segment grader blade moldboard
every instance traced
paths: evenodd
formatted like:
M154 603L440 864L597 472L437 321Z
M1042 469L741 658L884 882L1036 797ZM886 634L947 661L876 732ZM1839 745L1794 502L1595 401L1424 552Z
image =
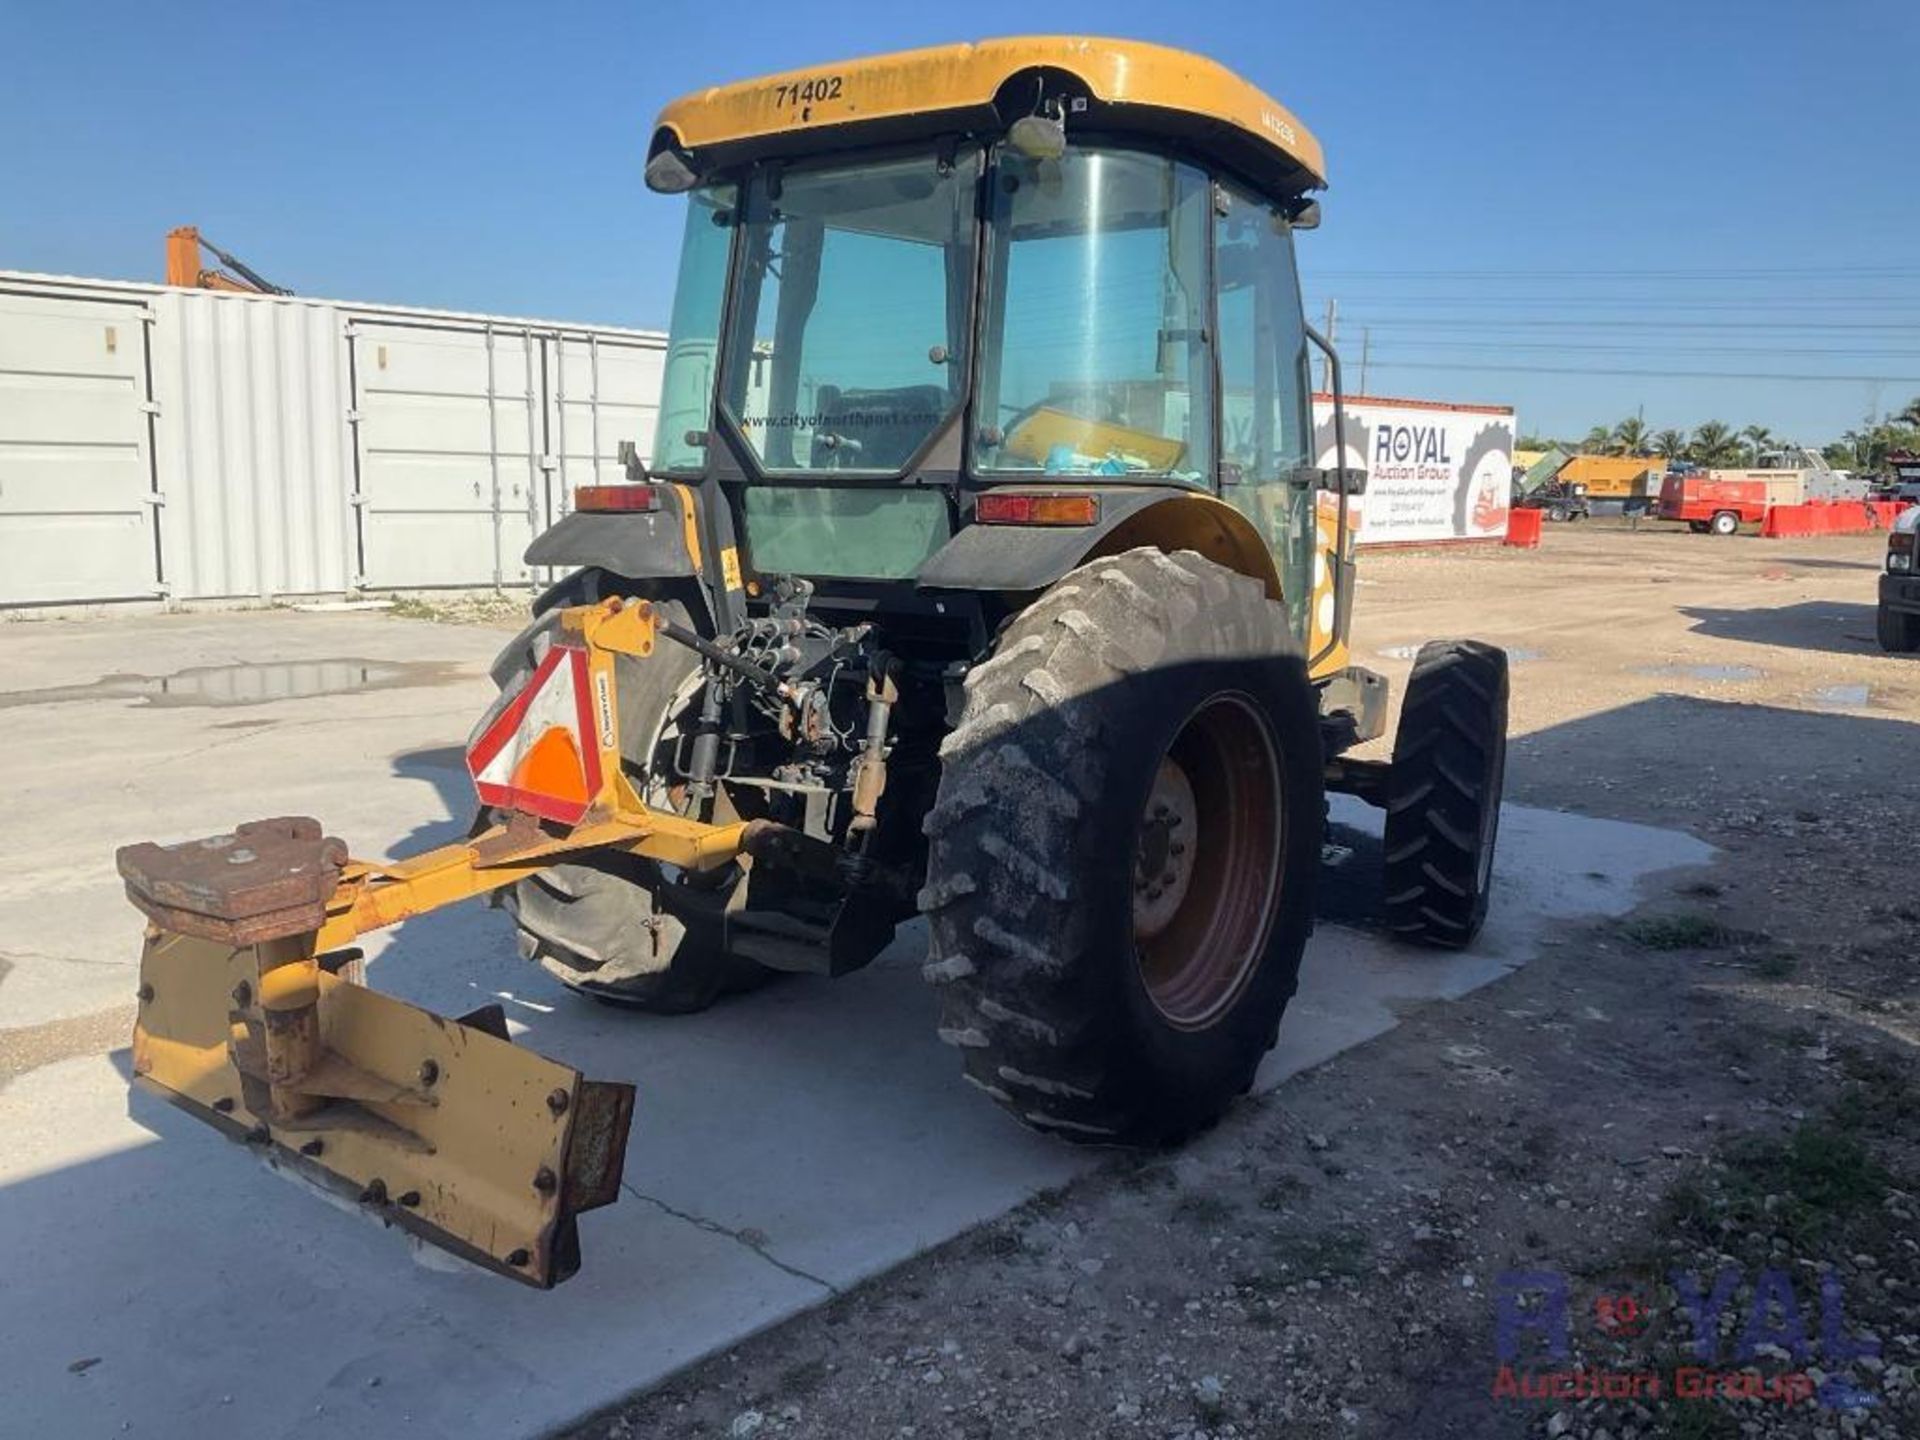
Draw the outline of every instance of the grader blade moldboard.
M584 1080L578 1072L511 1043L497 1006L453 1021L355 984L356 958L312 957L310 934L239 944L155 928L146 938L134 1048L134 1074L144 1088L371 1210L377 1217L498 1273L544 1289L570 1276L580 1265L576 1216L617 1197L633 1100L631 1086Z

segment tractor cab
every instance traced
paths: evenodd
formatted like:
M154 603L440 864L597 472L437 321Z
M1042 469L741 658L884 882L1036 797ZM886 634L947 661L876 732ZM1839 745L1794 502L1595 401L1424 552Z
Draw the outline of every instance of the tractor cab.
M1337 501L1321 534L1305 326L1295 266L1295 232L1317 223L1320 147L1287 110L1213 62L1150 45L1039 38L944 47L710 89L669 106L656 123L646 173L651 187L689 197L650 475L703 492L717 546L712 603L722 613L742 608L723 591L736 573L751 605L756 577L799 574L821 589L816 605L881 582L960 591L1041 589L1115 533L1177 525L1184 542L1261 577L1287 604L1301 641L1329 661L1343 627ZM1028 547L1024 571L1001 542L964 538L981 524L1074 531ZM584 556L552 542L541 557L581 563Z

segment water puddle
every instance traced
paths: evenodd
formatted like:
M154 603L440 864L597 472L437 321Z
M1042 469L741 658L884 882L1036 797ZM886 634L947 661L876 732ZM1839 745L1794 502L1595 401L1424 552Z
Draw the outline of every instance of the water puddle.
M128 699L159 707L236 707L341 694L444 684L459 678L460 666L451 661L389 661L345 658L251 663L189 668L162 677L114 673L89 684L0 692L0 709L102 699Z
M1634 673L1659 677L1682 677L1714 683L1739 683L1757 680L1764 677L1765 672L1758 667L1734 663L1671 663L1667 664L1633 667Z
M1836 684L1818 688L1808 698L1808 702L1813 708L1825 711L1846 712L1866 711L1870 706L1871 688L1867 683L1852 684Z

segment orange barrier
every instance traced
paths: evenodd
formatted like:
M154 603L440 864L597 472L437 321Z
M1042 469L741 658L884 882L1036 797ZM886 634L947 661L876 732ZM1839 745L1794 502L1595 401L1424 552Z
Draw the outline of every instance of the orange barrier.
M1760 534L1764 538L1795 538L1831 534L1858 533L1891 527L1897 517L1912 502L1898 501L1818 501L1797 505L1772 506L1766 513Z
M1505 545L1521 548L1537 548L1541 541L1544 510L1517 507L1510 510L1505 540Z

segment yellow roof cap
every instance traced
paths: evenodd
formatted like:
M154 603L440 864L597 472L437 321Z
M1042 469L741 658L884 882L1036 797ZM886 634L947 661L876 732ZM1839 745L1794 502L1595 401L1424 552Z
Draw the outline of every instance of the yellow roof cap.
M723 165L780 154L807 154L851 145L1005 124L1032 109L1032 101L1014 81L1037 74L1048 82L1048 93L1085 97L1085 111L1072 107L1067 124L1172 137L1274 191L1301 191L1326 184L1322 146L1290 111L1225 67L1205 57L1152 43L1083 37L1024 37L945 45L813 66L693 92L667 105L656 121L654 151L669 139L707 164Z

